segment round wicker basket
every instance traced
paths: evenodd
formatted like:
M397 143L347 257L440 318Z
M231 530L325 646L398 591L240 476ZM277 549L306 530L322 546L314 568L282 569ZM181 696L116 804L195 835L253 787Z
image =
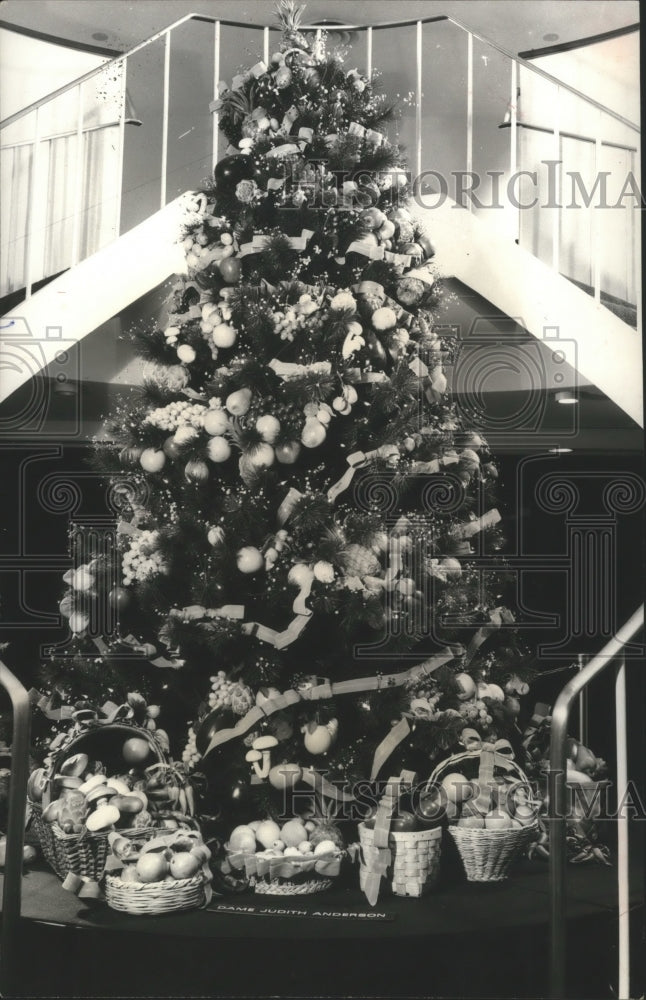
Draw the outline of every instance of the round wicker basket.
M124 881L116 874L105 874L104 884L105 898L111 909L135 915L157 915L197 908L204 904L206 882L202 871L189 878L179 880L171 879L149 883Z
M65 833L57 823L47 823L43 818L43 806L47 804L52 794L49 790L43 798L43 804L32 803L32 823L45 858L59 877L63 879L70 873L96 880L101 878L109 852L108 831L90 834L86 829L79 833ZM125 767L121 751L125 739L132 737L144 739L150 744L150 761L164 763L164 754L151 732L141 727L122 722L115 722L101 726L91 725L70 736L58 750L52 753L48 770L49 778L53 779L60 771L62 764L74 754L85 752L92 760L100 760L103 765L116 771ZM128 836L140 834L146 839L145 827L141 831L129 830L122 831Z
M288 879L272 879L258 878L254 880L253 889L256 894L277 895L301 895L317 893L329 889L335 883L332 878L315 877L303 882L295 882Z
M70 872L79 876L84 876L97 881L102 875L109 852L108 832L92 834L86 831L79 834L65 833L57 823L48 823L43 819L41 805L32 803L31 822L41 847L44 856L59 878L64 879Z
M538 825L535 820L526 826L503 829L472 828L449 824L449 832L455 843L467 880L477 882L498 882L507 878L514 860L537 835ZM465 773L465 777L482 778L480 770L483 747L456 754L439 763L428 780L427 789L440 784L443 774L451 772ZM534 797L527 777L513 757L493 752L493 771L503 772L512 778L511 786L515 789L522 789L529 801Z
M495 882L505 880L508 876L512 863L523 848L535 838L538 827L536 823L525 827L506 830L473 829L456 826L449 826L449 832L456 844L467 880L477 882Z
M150 746L150 762L165 762L165 755L156 740L153 732L137 725L120 722L113 722L105 725L89 726L70 739L52 758L53 773L59 772L62 764L70 757L80 752L86 752L91 759L100 760L108 773L117 773L127 767L124 762L121 750L124 741L129 738L136 737L147 741Z
M317 856L310 854L299 857L267 857L260 853L232 851L228 844L224 844L227 861L230 868L245 874L249 884L257 894L274 895L302 895L320 892L330 888L341 871L341 860L346 855L343 851Z

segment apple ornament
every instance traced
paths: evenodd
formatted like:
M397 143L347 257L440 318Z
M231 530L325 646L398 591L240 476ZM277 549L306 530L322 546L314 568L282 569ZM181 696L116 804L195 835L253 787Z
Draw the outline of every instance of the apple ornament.
M441 783L441 786L448 801L454 803L464 802L473 796L473 787L467 778L462 774L452 772L444 777Z
M280 431L280 423L277 418L270 414L266 414L258 418L256 422L256 429L266 443L273 445Z
M243 573L248 574L252 574L259 571L264 565L264 559L259 549L253 546L245 546L238 551L236 558L238 569Z
M484 824L486 829L497 830L505 830L513 827L513 822L511 816L507 813L500 810L491 810L484 818Z
M271 445L267 443L262 443L252 448L247 454L247 457L252 466L256 468L268 468L274 463L275 457L275 452Z
M228 441L224 437L216 436L210 439L207 446L207 454L210 460L217 463L225 462L229 457L231 453L231 448Z
M475 696L476 692L476 685L472 677L468 673L462 672L453 677L458 689L458 696L459 700L464 701L469 700Z
M229 421L227 413L224 410L218 409L208 411L203 420L203 425L205 432L212 436L222 436L229 428Z
M237 331L233 327L226 323L220 323L212 330L212 339L216 347L226 349L233 346L237 338Z
M240 279L242 271L242 267L240 259L231 256L227 256L220 260L219 267L222 277L227 284L233 285L238 283Z
M300 453L301 445L296 441L291 441L289 442L277 445L275 449L275 455L278 462L282 464L290 465L296 462Z
M301 728L304 735L304 744L305 748L310 754L315 755L325 754L331 747L333 740L333 736L326 726L318 724L313 721Z
M193 347L188 344L183 344L178 347L176 352L178 358L183 364L191 364L196 358L196 353Z
M158 473L163 469L166 462L166 456L162 450L151 448L147 448L142 453L139 460L142 467L147 473Z
M185 471L185 476L188 482L202 483L208 480L209 474L209 469L205 461L199 460L191 460L186 464Z
M277 790L282 791L293 788L301 778L303 773L302 769L298 764L292 763L281 763L271 768L268 778L270 784Z

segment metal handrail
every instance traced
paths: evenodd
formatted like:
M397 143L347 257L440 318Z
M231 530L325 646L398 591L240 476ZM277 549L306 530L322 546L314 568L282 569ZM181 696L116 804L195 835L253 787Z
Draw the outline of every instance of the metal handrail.
M13 728L11 770L8 798L8 817L2 905L2 925L0 937L0 987L4 996L10 995L18 960L17 938L21 907L23 851L29 765L29 751L31 708L28 692L11 671L0 660L0 685L6 689L12 702L13 714Z
M373 31L415 26L444 21L451 23L474 38L491 47L499 53L527 70L570 93L640 134L640 126L532 63L514 54L482 34L475 32L453 16L437 15L429 17L383 22L373 25L342 25L345 31ZM182 25L192 20L229 27L238 27L261 32L279 32L280 28L274 25L265 26L223 19L203 14L189 13L154 34L125 53L121 53L10 116L0 122L0 130L10 125L65 93L91 79L112 66L121 62L167 35ZM325 30L325 25L305 25L300 30L307 32Z
M644 605L642 605L595 657L590 660L565 686L556 700L551 716L550 762L548 774L549 859L550 887L550 962L551 996L557 1000L565 997L566 957L566 913L567 897L566 874L566 820L567 814L566 791L566 741L571 708L592 680L602 673L611 662L620 659L616 683L616 696L617 785L626 782L627 741L625 727L625 664L622 652L644 626ZM619 1000L626 1000L630 997L629 986L629 934L628 881L628 817L626 809L617 818L619 835L618 840L617 874L619 893Z

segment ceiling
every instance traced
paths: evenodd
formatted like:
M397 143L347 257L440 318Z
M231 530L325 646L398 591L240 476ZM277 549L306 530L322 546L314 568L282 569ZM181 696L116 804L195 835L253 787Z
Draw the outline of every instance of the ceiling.
M309 22L330 19L363 24L447 14L464 22L468 27L514 53L591 36L635 23L639 20L639 0L481 0L384 0L309 0L305 15ZM103 46L124 51L187 14L193 12L255 24L272 24L275 0L133 0L4 0L0 7L0 17L6 22L77 42Z

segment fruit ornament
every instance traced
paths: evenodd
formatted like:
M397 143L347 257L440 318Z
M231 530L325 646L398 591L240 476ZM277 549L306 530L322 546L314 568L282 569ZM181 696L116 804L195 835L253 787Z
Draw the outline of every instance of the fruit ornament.
M233 828L225 847L226 856L219 864L222 875L236 875L258 892L280 894L315 892L329 887L340 870L340 861L344 854L344 842L340 831L331 818L324 818L325 813L319 812L319 821L307 820L303 817L294 817L280 824L271 819L257 820Z
M36 768L29 777L27 791L40 833L47 837L46 827L55 828L54 835L83 838L85 833L102 834L114 829L142 829L152 825L156 811L170 808L186 813L193 810L192 792L182 768L165 759L168 738L164 730L157 728L159 705L149 705L138 692L131 692L123 706L104 706L100 713L80 702L72 714L77 720L69 731L60 733L50 745L50 752L42 767ZM93 755L93 750L109 762L110 769ZM130 726L117 720L132 718Z
M505 879L515 858L538 835L537 814L540 804L536 799L527 777L515 761L512 748L507 740L499 740L494 744L483 743L476 730L464 729L461 742L468 748L464 753L456 754L437 765L426 787L445 804L450 833L455 842L467 879L480 882L499 881Z
M23 844L23 862L26 866L36 861L38 855L36 849L30 844ZM6 849L7 839L6 835L0 835L0 869L4 868L6 859Z
M142 843L115 833L108 835L112 854L106 866L104 885L106 901L111 908L135 914L150 915L193 908L207 904L211 897L210 883L212 879L209 863L211 852L205 844L199 831L182 822L178 829L161 833L146 842Z
M604 799L609 785L607 763L575 738L568 738L566 745L566 787L567 791L566 846L568 860L572 863L595 861L604 865L610 865L610 851L608 845L602 842L597 821L604 810ZM528 849L528 856L542 859L549 859L549 841L547 817L548 805L548 793L546 779L549 763L551 717L549 704L538 703L523 736L523 743L528 759L527 773L533 778L542 798L539 820L539 837Z

